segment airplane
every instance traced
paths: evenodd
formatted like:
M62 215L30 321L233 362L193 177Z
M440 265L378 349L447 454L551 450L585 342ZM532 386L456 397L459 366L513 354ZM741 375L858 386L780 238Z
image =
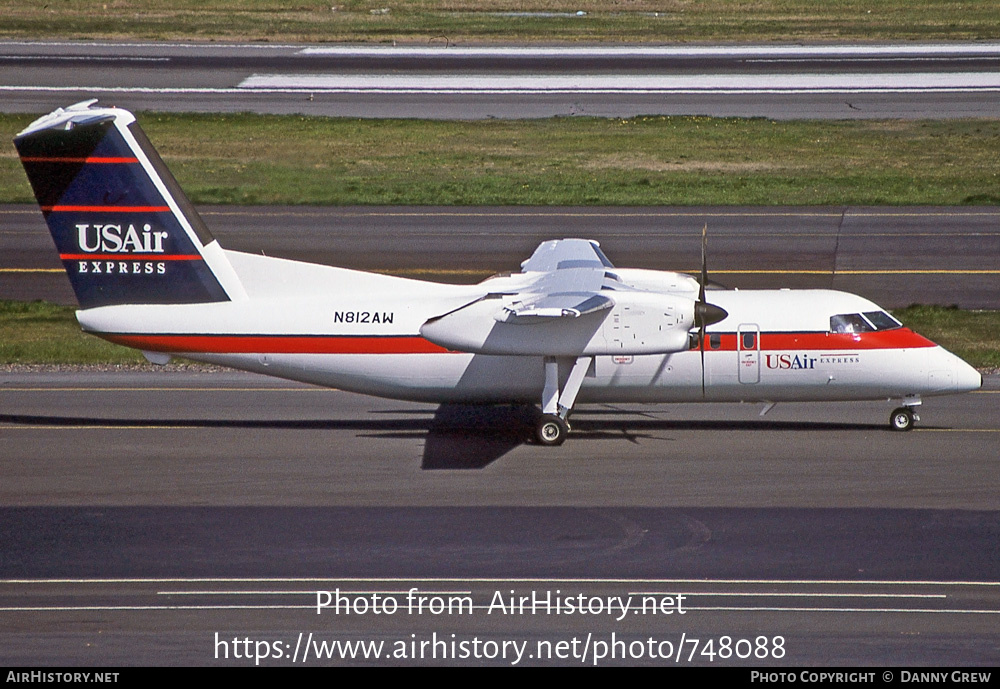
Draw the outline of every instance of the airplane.
M227 250L218 244L130 112L89 100L42 116L13 139L80 305L76 316L84 332L139 350L153 363L166 364L173 356L382 397L439 403L537 405L534 438L540 445L560 445L570 432L569 417L577 403L670 402L760 402L769 407L785 401L902 400L890 415L889 427L900 432L913 428L922 397L978 390L981 374L958 357L907 328L885 310L861 296L830 290L708 290L703 230L701 280L684 273L615 267L594 240L571 238L544 241L516 272L494 276L474 285L442 284Z

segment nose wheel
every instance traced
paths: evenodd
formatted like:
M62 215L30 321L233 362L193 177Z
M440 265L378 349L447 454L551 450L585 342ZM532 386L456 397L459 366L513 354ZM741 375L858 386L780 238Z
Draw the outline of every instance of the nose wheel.
M890 427L893 431L902 432L909 431L913 428L915 423L919 418L910 407L899 407L892 412L889 419Z

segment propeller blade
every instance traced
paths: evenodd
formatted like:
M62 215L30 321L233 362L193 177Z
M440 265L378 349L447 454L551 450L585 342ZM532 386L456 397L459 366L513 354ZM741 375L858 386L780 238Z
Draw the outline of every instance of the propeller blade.
M730 314L722 308L706 302L706 289L708 282L707 255L707 223L703 226L701 250L701 276L698 300L695 305L695 319L698 329L698 336L701 364L701 372L702 394L704 398L706 392L705 371L705 331L706 327L724 320Z
M698 302L695 310L699 331L699 344L701 371L701 379L702 397L704 398L706 393L705 372L705 332L707 311L706 306L707 262L707 222L703 225L701 248L701 276Z
M707 261L707 223L704 224L702 233L701 252L701 275L699 295L699 302L705 303L705 293L708 280Z
M706 394L705 371L705 358L704 335L704 329L703 326L700 330L699 339L699 345L701 364L701 381L702 397L704 398Z

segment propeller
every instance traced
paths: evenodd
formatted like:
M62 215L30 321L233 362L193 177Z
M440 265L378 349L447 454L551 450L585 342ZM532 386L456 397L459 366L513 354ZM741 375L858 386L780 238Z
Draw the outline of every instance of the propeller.
M706 392L705 375L705 328L709 325L720 322L728 316L727 312L720 307L706 302L706 286L708 282L707 257L707 223L703 226L701 248L701 265L700 286L698 300L695 305L695 321L698 328L698 338L701 363L701 379L702 395L704 398Z

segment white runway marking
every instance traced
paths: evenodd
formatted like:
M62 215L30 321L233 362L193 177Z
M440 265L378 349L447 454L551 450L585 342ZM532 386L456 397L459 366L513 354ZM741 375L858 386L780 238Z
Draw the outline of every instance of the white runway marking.
M1 55L0 60L12 60L25 61L32 60L88 62L169 62L171 58L163 57L142 57L120 56L55 56L27 55L23 56L17 55Z
M219 579L201 578L1 580L0 586L16 586L15 595L53 585L77 584L88 586L135 584L157 585L172 584L174 589L149 591L146 595L167 596L191 596L248 597L300 595L310 597L315 596L316 590L280 589L276 585L318 584L330 591L331 584L353 585L351 589L340 593L349 596L369 596L375 593L388 596L406 596L409 590L386 588L395 585L437 584L446 586L433 590L419 590L422 595L473 595L470 584L487 584L491 586L544 585L548 587L572 585L628 586L639 583L664 588L664 591L627 591L628 596L684 595L693 602L699 597L853 599L860 600L885 599L914 602L917 607L853 607L757 605L753 604L724 606L684 605L687 610L696 611L862 613L913 613L995 615L1000 613L1000 609L978 606L969 608L953 607L944 608L922 607L918 603L942 601L954 595L940 591L946 587L959 589L984 588L991 593L1000 582L845 580L765 580L743 579L726 580L581 578L569 579L421 577L415 578L251 578ZM301 604L257 603L248 601L192 604L80 605L22 606L0 607L0 612L108 611L153 610L244 610L315 609L315 603ZM775 591L775 587L807 586L813 589L805 591ZM881 586L890 590L879 592L857 591L858 586ZM193 583L202 585L199 589L185 591L180 586ZM247 583L269 585L264 589L247 589ZM755 591L748 588L755 585L768 585L769 590ZM462 585L462 589L448 590L448 584ZM488 605L479 602L474 609L489 609ZM740 590L711 590L736 586ZM203 584L218 585L217 589L206 588ZM666 592L667 585L681 587ZM239 585L238 589L226 588L232 584ZM833 586L842 590L822 590ZM930 591L912 591L916 587Z
M847 93L898 92L915 93L949 91L1000 91L1000 72L921 72L915 73L824 74L706 74L692 75L658 74L543 75L529 74L443 74L435 75L372 73L366 74L255 74L241 81L239 88L249 90L273 89L306 90L329 92L486 94L493 93L661 93L679 94L692 93L758 94L771 93Z
M486 74L475 76L460 74L429 75L384 74L254 74L233 87L162 87L85 85L75 86L0 85L0 93L61 93L195 95L286 94L306 92L334 93L495 95L512 94L552 95L571 93L589 94L684 95L712 94L729 95L804 94L925 93L1000 92L1000 72L943 73L825 74L706 75L530 75Z
M1000 588L1000 581L969 581L854 579L848 580L826 579L717 579L621 578L580 577L572 578L504 577L146 577L129 578L88 578L0 579L0 585L117 584L173 584L206 583L214 584L235 583L276 584L386 583L393 584L403 583L534 584L556 585L563 584L614 585L618 584L675 585L816 585L865 586L935 587L958 586Z
M271 52L293 51L297 54L309 56L358 57L437 57L442 56L484 58L567 57L674 58L703 58L718 57L741 58L765 58L802 57L811 58L858 57L880 58L901 57L990 57L1000 55L1000 42L853 45L849 44L807 45L683 46L649 46L645 45L617 46L450 46L443 44L423 46L312 46L303 48L301 44L251 43L218 43L82 41L12 41L0 41L0 50L22 48L75 48L82 51L167 50L222 52L238 51Z
M0 612L62 612L103 611L183 611L202 610L210 611L223 610L315 610L315 604L307 605L208 605L150 606L62 606L40 607L0 607ZM693 606L684 608L688 611L711 612L806 612L861 613L899 613L972 614L985 615L1000 614L999 610L979 609L937 609L915 608L842 608L749 606L745 607L727 606ZM472 608L485 610L490 607L480 605Z
M378 57L398 57L541 58L584 58L588 57L617 58L710 58L714 57L751 58L811 57L816 58L845 57L860 57L879 58L908 56L921 57L961 56L986 57L1000 55L1000 43L889 45L837 45L815 46L788 45L780 46L762 45L752 46L602 46L580 47L487 46L477 47L413 46L321 46L302 49L298 54L316 56L353 57L373 58Z
M166 49L183 49L223 51L238 49L264 50L264 51L293 49L300 48L299 44L263 44L197 43L153 42L81 41L1 41L0 49L11 47L22 47L43 48L60 47L79 48L83 50L90 50L95 48L116 50L124 48L153 49L159 50Z

